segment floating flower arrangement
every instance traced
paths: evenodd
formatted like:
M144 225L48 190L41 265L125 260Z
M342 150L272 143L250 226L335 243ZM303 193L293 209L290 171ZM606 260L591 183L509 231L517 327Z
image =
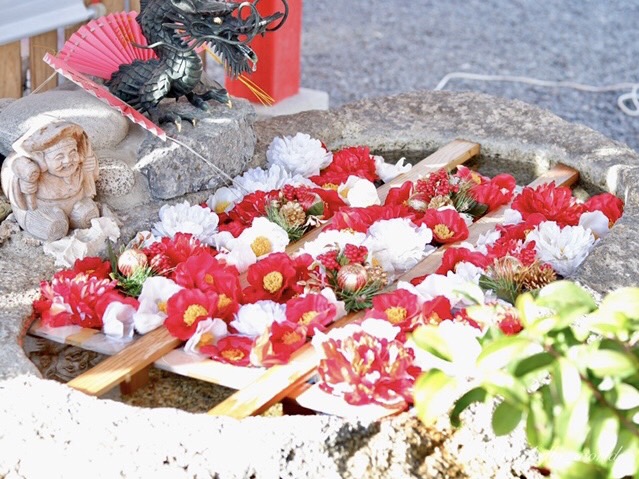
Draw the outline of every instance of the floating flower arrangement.
M517 188L513 177L505 173L489 179L461 165L452 172L443 169L391 188L381 198L377 188L411 169L401 161L391 165L362 146L331 152L319 141L299 132L295 137L276 138L267 150L268 167L251 169L236 178L231 186L218 189L202 206L185 203L163 206L151 231L141 232L113 259L85 258L41 284L40 298L34 303L35 313L46 327L74 325L100 329L111 338L129 338L163 326L175 337L185 342L185 352L240 367L267 367L287 363L294 352L311 340L319 357L319 388L354 405L376 404L393 409L412 403L412 388L421 371L436 367L454 375L471 375L474 359L482 350L477 339L492 326L514 335L523 328L512 305L518 294L542 287L560 277L571 277L597 242L605 236L623 212L623 202L607 192L579 202L569 188L546 184L536 187ZM452 362L446 362L418 348L411 338L415 330L424 325L438 326L441 336L455 337L458 350L451 352ZM509 204L503 223L471 245L468 226L483 215ZM401 277L441 246L451 244L435 273L405 281ZM362 321L329 330L330 325L351 313L361 311ZM289 245L308 235L293 253Z

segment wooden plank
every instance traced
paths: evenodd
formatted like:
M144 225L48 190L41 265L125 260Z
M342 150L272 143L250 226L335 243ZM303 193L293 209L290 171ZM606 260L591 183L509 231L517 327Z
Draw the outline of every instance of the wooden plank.
M294 394L301 384L314 374L319 360L311 344L307 344L294 354L289 363L284 365L271 367L256 381L244 389L238 391L208 412L212 415L223 415L238 418L243 418L256 413L286 396ZM409 281L416 277L432 273L439 267L445 251L454 245L445 245L434 252L408 272L402 275L397 281ZM469 237L466 241L473 243L477 241L480 235L492 230L503 221L503 214L508 207L504 206L480 219L469 227ZM547 182L554 182L559 185L570 186L578 180L578 173L574 170L560 164L533 182L531 187ZM365 313L361 312L354 314L348 315L328 328L333 329L363 318ZM395 289L396 282L387 289ZM307 402L303 407L309 407Z
M139 12L140 10L140 0L131 0L130 3L130 11L135 11Z
M93 368L67 383L71 387L90 395L100 395L105 393L122 382L128 380L135 374L148 366L165 354L179 346L182 342L170 335L167 329L162 327L142 337L125 348L121 353L111 356Z
M0 98L22 98L24 81L22 71L21 50L20 41L15 42L0 46L0 60L2 67L0 74Z
M182 342L176 339L172 341L167 340L168 331L163 326L148 333L135 343L114 356L107 359L94 368L86 372L67 385L79 389L88 394L99 395L104 393L124 380L127 375L149 365L171 350L180 346ZM432 171L436 171L445 166L451 169L479 153L479 144L461 140L455 140L423 160L413 168L416 172L411 175L407 174L401 175L390 183L399 185L408 179L416 178L420 175L424 175ZM216 365L209 367L212 376L222 377L222 375ZM310 233L296 243L298 248L307 241L314 237ZM143 348L149 348L144 355L140 353L141 349L133 346L142 341L146 344ZM246 273L240 279L243 287L246 286ZM100 377L94 381L91 377L95 370ZM286 252L295 251L289 247ZM156 351L157 347L161 352Z
M125 0L102 0L101 3L103 3L107 9L107 13L111 13L124 11L125 9Z
M124 395L128 395L132 394L139 389L149 383L149 378L150 366L147 367L136 373L132 375L125 381L120 384L120 392Z
M56 54L57 50L57 42L58 38L57 31L50 31L30 38L29 44L30 46L30 56L31 90L32 92L39 88L39 91L45 91L53 89L57 86L57 76L48 81L48 79L55 71L42 60L46 53Z

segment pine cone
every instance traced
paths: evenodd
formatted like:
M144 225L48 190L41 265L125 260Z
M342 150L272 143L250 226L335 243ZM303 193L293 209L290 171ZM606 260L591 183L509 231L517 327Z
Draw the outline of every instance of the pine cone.
M429 209L438 209L445 206L449 206L453 204L453 203L449 196L448 196L439 195L432 198L429 203L428 206Z
M369 265L365 267L368 274L368 283L371 284L377 282L381 287L385 287L388 283L387 273L383 270L381 266L373 266Z
M303 208L298 202L292 201L285 204L280 208L279 212L291 229L292 228L296 228L301 226L305 224L306 220L306 214Z
M549 265L540 263L538 260L520 272L520 282L525 290L533 290L541 288L556 280L557 278L555 271Z
M518 259L511 256L505 256L495 260L492 265L488 268L486 272L488 276L497 281L504 281L509 283L518 284L521 282L519 277L522 269L522 264Z

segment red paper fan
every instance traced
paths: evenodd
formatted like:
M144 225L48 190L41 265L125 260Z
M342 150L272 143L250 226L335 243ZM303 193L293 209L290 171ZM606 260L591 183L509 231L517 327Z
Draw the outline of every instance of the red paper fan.
M135 47L135 44L146 46L147 42L136 20L137 12L120 12L108 15L89 22L72 35L56 57L48 53L43 58L53 69L97 98L120 112L132 121L146 129L163 140L167 138L166 133L146 117L129 105L113 95L105 86L89 79L86 74L107 80L123 64L129 64L136 60L146 60L157 58L153 50Z

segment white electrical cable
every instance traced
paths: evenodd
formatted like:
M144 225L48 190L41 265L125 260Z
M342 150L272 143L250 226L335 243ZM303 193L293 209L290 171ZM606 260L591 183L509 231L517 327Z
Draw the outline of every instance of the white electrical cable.
M634 83L626 82L603 86L594 86L568 81L554 81L542 80L524 76L502 75L488 75L459 72L452 72L444 76L433 90L442 90L448 83L451 79L459 79L483 81L498 82L506 82L523 83L537 86L548 87L559 87L595 93L599 93L631 89L631 91L623 94L618 97L617 104L623 113L629 116L639 116L639 83ZM628 107L628 101L634 108Z

